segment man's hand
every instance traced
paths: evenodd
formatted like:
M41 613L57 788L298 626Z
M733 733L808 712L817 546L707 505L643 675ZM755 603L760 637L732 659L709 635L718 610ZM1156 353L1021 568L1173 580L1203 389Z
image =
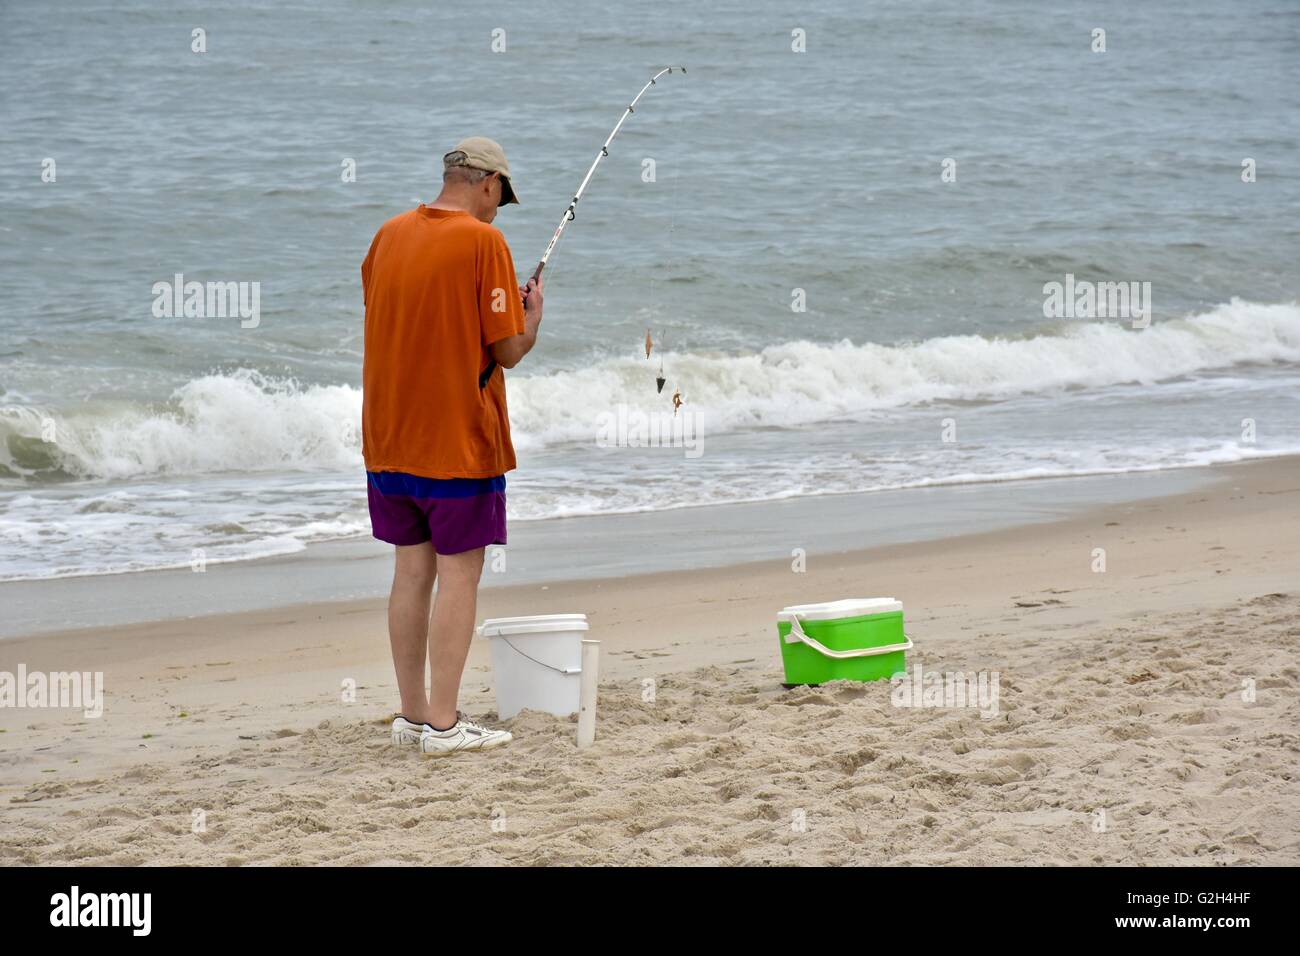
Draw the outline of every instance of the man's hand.
M507 369L512 368L531 350L536 341L543 310L543 284L541 280L530 279L526 286L519 289L523 302L525 314L525 331L521 334L493 343L490 347L492 358L499 365Z
M520 288L525 311L525 320L526 330L531 329L534 337L541 320L543 311L543 283L540 277L536 279L530 278L526 286Z

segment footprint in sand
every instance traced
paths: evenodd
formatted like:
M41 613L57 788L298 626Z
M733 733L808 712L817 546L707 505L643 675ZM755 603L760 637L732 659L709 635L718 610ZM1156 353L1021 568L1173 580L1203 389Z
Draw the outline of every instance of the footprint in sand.
M782 702L790 706L801 707L806 705L825 706L834 706L834 701L822 694L815 693L804 696L785 700Z

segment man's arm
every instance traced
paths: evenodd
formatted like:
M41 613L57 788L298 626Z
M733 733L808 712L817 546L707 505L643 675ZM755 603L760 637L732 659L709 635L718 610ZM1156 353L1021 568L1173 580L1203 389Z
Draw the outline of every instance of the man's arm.
M539 279L529 279L528 284L520 290L523 297L525 316L525 329L523 333L493 342L489 347L490 354L495 362L503 368L514 368L535 345L543 310L543 282Z

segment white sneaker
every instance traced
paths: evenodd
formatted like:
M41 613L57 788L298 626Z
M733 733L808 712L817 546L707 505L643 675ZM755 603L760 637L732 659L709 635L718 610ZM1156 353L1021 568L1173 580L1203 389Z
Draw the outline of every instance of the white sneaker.
M417 746L424 731L430 729L430 725L412 722L399 715L392 723L391 739L394 746Z
M439 731L426 724L419 741L421 752L426 755L449 755L460 751L485 750L503 746L513 741L512 734L506 731L492 730L481 726L471 721L462 713L458 712L456 724L448 730Z

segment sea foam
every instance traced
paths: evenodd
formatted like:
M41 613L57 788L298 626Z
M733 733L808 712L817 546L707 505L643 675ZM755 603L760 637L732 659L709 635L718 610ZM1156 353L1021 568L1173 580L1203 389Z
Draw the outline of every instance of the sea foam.
M1263 305L1234 300L1202 314L1155 323L1142 331L1107 322L1072 322L1022 338L948 336L892 345L789 341L748 354L665 353L662 358L670 383L660 396L652 385L658 362L633 357L604 359L580 368L509 376L508 389L513 438L520 449L596 439L599 413L620 407L667 408L671 390L678 388L692 408L702 413L711 435L752 427L796 427L924 403L1005 399L1016 395L1161 381L1244 364L1300 363L1300 308L1295 304ZM245 369L192 379L158 405L107 404L69 413L16 404L0 407L0 474L29 478L131 478L139 476L272 471L324 471L360 467L360 389L346 385L307 385ZM41 441L52 421L55 442Z

